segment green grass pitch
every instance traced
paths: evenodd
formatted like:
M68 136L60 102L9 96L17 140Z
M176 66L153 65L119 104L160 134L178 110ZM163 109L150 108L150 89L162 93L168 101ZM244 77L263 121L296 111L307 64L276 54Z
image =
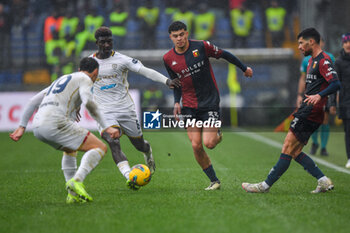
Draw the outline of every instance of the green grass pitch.
M64 188L64 179L61 170L61 153L38 141L31 133L27 133L18 144L9 140L8 133L0 133L0 229L1 233L22 232L49 233L64 232L87 233L118 232L122 233L133 232L141 233L170 232L178 233L233 232L349 232L350 208L350 174L340 172L322 165L318 165L333 181L336 187L332 192L315 195L308 193L315 188L317 183L315 179L305 172L299 164L293 162L288 170L267 194L248 194L241 187L242 182L258 182L264 180L267 174L279 157L281 149L233 132L224 132L223 142L213 150L208 152L222 184L222 190L209 192L204 190L210 183L195 161L189 141L185 132L157 132L147 131L144 136L152 145L157 166L157 170L150 183L138 191L127 190L125 180L117 169L109 152L101 163L85 180L87 191L95 198L93 203L65 205L66 192ZM339 132L331 132L328 150L331 155L324 159L343 168L346 161L344 141L344 134ZM122 137L122 149L127 155L131 164L144 163L143 156L133 148L127 138ZM258 133L281 143L286 134L280 133ZM309 145L304 151L309 152Z

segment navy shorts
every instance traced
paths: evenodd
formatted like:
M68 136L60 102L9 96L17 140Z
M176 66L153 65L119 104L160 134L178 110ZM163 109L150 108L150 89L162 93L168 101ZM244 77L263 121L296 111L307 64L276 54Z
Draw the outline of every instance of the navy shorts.
M220 113L219 109L215 110L205 110L183 107L181 111L181 115L183 115L185 119L194 119L204 121L209 120L213 120L215 121L220 120Z
M306 145L311 135L318 129L321 124L316 122L312 121L302 118L295 117L291 123L290 128L290 129L296 137L300 142Z

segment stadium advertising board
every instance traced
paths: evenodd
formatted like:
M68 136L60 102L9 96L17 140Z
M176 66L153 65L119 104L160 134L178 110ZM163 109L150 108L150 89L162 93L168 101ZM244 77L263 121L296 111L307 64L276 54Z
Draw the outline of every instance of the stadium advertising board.
M26 105L29 101L37 92L2 92L0 95L0 131L11 131L18 127L20 120ZM81 118L79 124L86 128L90 130L97 130L97 125L84 106L83 105L80 112ZM140 94L138 90L129 90L129 92L134 101L136 109L138 116L140 116ZM27 130L32 130L31 125L33 117L32 115L27 127Z

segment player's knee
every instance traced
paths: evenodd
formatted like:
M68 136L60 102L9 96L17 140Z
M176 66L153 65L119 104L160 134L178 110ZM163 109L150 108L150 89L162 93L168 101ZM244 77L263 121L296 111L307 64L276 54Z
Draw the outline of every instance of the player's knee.
M206 148L210 149L214 149L216 147L217 143L216 144L215 140L207 139L208 140L204 140L204 142L203 142Z
M192 142L192 147L194 151L199 151L203 150L203 147L201 143L199 142Z
M97 147L100 149L104 152L103 155L103 156L107 153L108 149L109 148L105 145L107 144L104 144L102 141L101 144Z

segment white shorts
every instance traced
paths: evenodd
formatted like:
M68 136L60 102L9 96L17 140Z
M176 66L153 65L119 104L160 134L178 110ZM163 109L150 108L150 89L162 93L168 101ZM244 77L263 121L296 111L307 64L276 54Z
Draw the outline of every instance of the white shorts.
M130 137L141 137L142 135L142 130L135 111L131 110L128 112L104 112L103 114L103 118L104 116L107 126L121 127L120 128L123 133ZM99 130L101 134L102 129L99 125Z
M58 150L62 150L65 148L67 148L75 151L79 149L89 134L89 132L87 129L83 128L75 123L70 121L65 121L63 125L58 123L54 124L43 124L37 127L33 128L34 136L43 142L48 144L54 148Z

